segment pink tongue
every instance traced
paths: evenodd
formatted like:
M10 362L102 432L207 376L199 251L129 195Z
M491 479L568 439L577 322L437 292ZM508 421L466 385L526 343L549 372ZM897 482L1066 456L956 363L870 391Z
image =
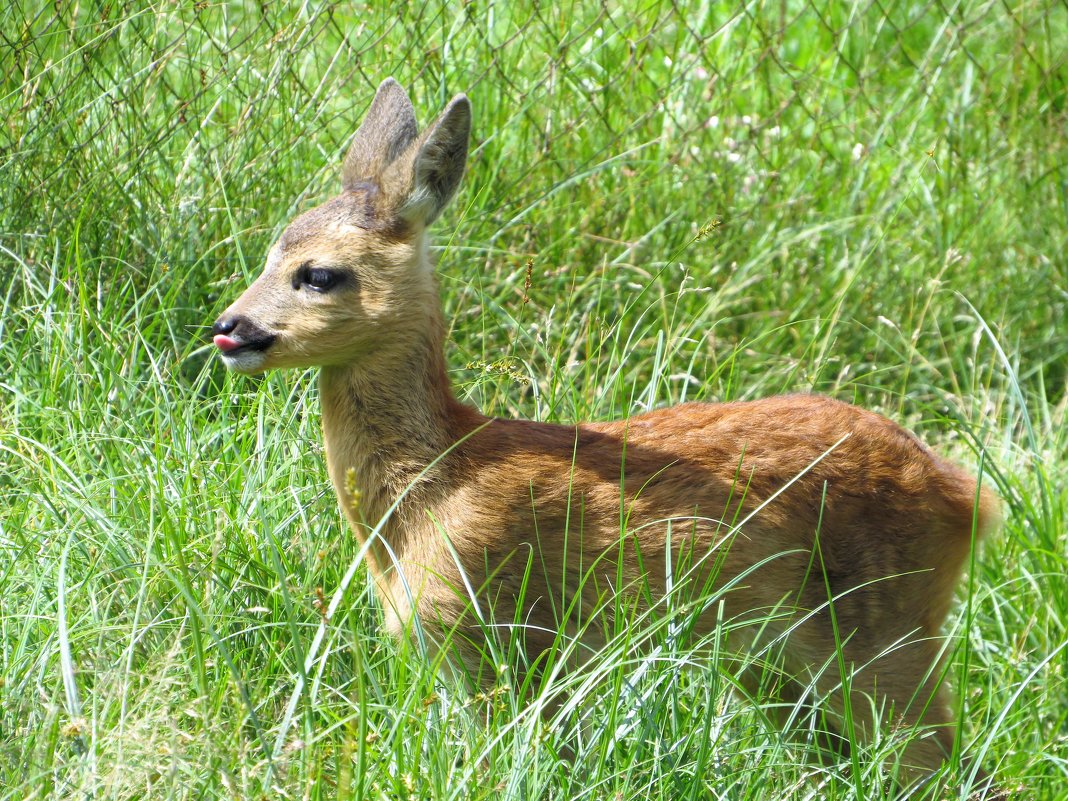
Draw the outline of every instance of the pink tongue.
M231 351L240 347L239 343L232 338L221 334L219 335L215 335L213 339L214 344L224 353Z

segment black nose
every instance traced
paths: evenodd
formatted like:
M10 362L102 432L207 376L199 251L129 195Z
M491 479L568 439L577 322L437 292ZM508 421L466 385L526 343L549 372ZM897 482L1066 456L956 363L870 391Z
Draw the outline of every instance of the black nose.
M237 317L221 317L213 324L212 333L215 335L226 335L232 333L237 326L239 321Z

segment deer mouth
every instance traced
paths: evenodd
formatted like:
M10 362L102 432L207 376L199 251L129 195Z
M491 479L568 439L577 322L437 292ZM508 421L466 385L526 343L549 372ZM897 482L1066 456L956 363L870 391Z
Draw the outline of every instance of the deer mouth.
M222 334L213 336L213 342L223 356L237 355L240 351L264 351L274 342L275 336L262 337L252 340L244 341Z
M266 360L266 351L273 343L276 337L272 335L260 337L250 340L243 340L222 334L218 334L213 337L213 342L220 352L220 356L227 368L241 372L254 372L261 368Z

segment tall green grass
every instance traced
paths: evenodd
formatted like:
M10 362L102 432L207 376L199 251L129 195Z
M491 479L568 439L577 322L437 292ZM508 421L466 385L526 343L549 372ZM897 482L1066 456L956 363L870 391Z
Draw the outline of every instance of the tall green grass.
M384 639L369 585L325 477L313 375L227 376L206 344L207 325L256 272L267 247L292 215L336 191L339 160L380 79L396 76L428 120L454 92L468 91L476 108L475 143L463 193L438 225L439 273L451 329L447 354L460 394L489 413L558 421L605 419L687 399L734 400L787 391L822 391L890 414L993 482L1006 502L1004 530L978 554L951 625L951 680L959 689L963 754L1039 799L1068 798L1068 606L1065 513L1068 500L1068 193L1066 119L1068 13L1063 5L1025 0L923 4L677 3L651 0L633 5L525 4L16 3L0 9L0 510L0 799L423 798L875 799L890 791L881 764L903 739L892 730L851 760L819 759L807 734L783 738L761 707L737 703L729 671L666 636L655 660L635 656L625 636L568 678L584 701L550 729L507 683L481 700L446 690L418 655Z

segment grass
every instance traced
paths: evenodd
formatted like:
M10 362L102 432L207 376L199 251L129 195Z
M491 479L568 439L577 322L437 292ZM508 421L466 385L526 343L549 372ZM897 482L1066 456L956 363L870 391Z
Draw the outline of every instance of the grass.
M0 799L426 798L875 799L889 789L879 761L901 743L892 731L849 762L806 759L807 738L782 738L761 708L733 701L731 675L655 626L616 639L570 682L586 702L554 731L504 688L482 700L446 692L420 657L383 638L369 584L325 478L313 375L233 377L211 358L205 327L252 276L289 217L336 191L340 157L379 80L391 74L407 86L425 120L455 92L468 91L476 108L475 146L462 196L438 225L439 269L451 331L447 354L460 394L490 413L548 420L605 419L687 399L725 400L812 389L863 404L910 425L941 451L983 470L1005 499L1004 530L978 554L951 622L951 680L959 689L963 752L1037 799L1068 798L1068 533L1068 190L1066 8L1039 0L942 4L683 4L649 0L632 8L587 4L292 5L241 3L13 3L0 12L0 509ZM635 657L629 636L659 643L656 659ZM555 754L578 741L574 764Z

